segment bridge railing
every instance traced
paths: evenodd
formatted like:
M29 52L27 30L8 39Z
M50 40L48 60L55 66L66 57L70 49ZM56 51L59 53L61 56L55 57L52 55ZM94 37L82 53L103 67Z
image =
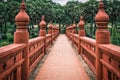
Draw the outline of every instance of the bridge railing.
M71 35L72 41L72 43L77 50L78 50L79 37L77 34L71 34L72 36Z
M42 37L38 37L36 38L30 39L29 42L29 73L35 68L37 64L41 59L44 55L44 44L45 46L44 40L46 40Z
M85 24L82 17L81 16L80 21L78 25L79 25L79 29L78 34L73 33L72 29L73 30L74 30L73 27L70 26L66 28L66 35L68 36L69 40L71 40L73 46L75 46L75 47L78 51L78 52L82 57L88 65L93 72L94 72L96 76L96 80L120 80L120 46L117 46L110 43L110 34L108 30L107 29L107 25L109 20L109 16L105 13L104 9L104 5L102 1L103 0L101 0L99 5L99 9L98 13L95 18L96 23L97 27L96 36L96 40L94 39L89 38L85 36L84 24Z
M5 46L0 48L0 80L5 80L3 79L10 80L8 79L13 80L22 80L21 76L22 70L21 71L22 66L25 66L23 65L24 59L23 54L27 54L25 53L24 52L25 47L26 49L26 45L24 44L10 44L12 45ZM29 48L28 46L29 56L28 54L29 58L29 68L28 66L29 70L29 75L31 72L36 66L40 60L41 60L45 53L44 51L44 47L47 51L50 47L50 45L52 45L51 41L52 39L51 34L47 34L46 37L46 43L45 42L44 43L45 39L44 37L37 37L29 40ZM55 39L57 37L54 33L53 35ZM46 46L46 47L43 46L46 44Z
M94 73L96 74L95 66L96 56L95 52L96 46L96 41L93 39L86 37L79 37L79 35L77 34L67 33L67 35L71 35L73 37L69 38L71 37L68 38L71 39L72 43L72 44L76 49L79 53L89 66Z
M112 44L100 44L99 46L100 52L102 56L101 56L100 60L103 70L102 75L103 73L103 80L119 80L120 78L120 47ZM80 37L76 34L67 33L67 35L69 35L73 36L73 41L72 43L75 48L79 51L79 53L88 65L92 71L96 74L96 52L95 54L96 48L96 41L97 40L86 37ZM79 37L79 41L78 39Z
M55 27L51 29L49 29L51 33L47 34L46 33L46 22L44 20L44 16L42 16L42 19L40 23L40 27L39 36L35 38L29 39L29 34L27 30L27 26L29 22L29 17L25 11L26 7L25 6L24 0L21 4L20 8L20 12L18 14L15 18L16 23L17 27L16 32L14 34L14 44L8 45L0 48L0 80L28 80L29 75L37 65L38 63L46 53L47 49L48 50L59 34L59 31L57 27Z
M80 54L89 66L94 73L96 74L95 67L96 56L95 52L96 46L96 41L93 39L86 37L78 37L80 38L79 41L80 39L79 48L79 52Z
M23 55L24 53L25 55L24 50L26 46L25 44L13 44L3 47L0 48L0 80L21 80L21 67L25 59L24 60Z
M106 79L111 80L119 80L120 78L120 47L116 46L112 44L103 44L105 45L101 44L99 46L101 52L101 56L100 61L103 67L103 73L102 71L103 75L106 74L107 75L107 79L104 75L104 80Z
M46 50L48 50L52 43L52 35L51 34L47 34L46 37Z

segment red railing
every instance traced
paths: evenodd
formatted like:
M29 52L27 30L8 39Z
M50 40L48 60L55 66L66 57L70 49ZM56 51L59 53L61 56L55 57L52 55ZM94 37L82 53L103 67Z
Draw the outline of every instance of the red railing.
M46 45L46 50L48 50L52 43L52 35L51 34L47 34L46 37L46 42L45 47Z
M53 34L52 39L55 40L59 34L59 32L56 32L52 34L52 36Z
M54 26L53 29L51 29L52 27L49 29L51 33L50 34L46 34L46 22L43 20L45 19L44 16L42 16L40 24L39 23L40 27L39 36L35 38L29 40L29 34L27 30L27 26L29 23L30 19L25 10L26 8L24 1L25 0L23 0L21 4L20 11L15 18L16 26L17 24L16 32L14 34L14 44L3 47L0 48L0 80L28 80L28 77L31 72L33 70L44 55L46 52L50 47L53 42L57 37L59 35L59 31L57 27Z
M93 39L86 37L78 37L80 38L79 41L80 39L79 48L79 52L83 58L89 66L94 73L96 74L95 68L95 64L96 58L95 50L96 46L95 48L96 43L97 42Z
M105 11L104 9L104 5L102 0L101 0L99 4L99 8L98 12L95 17L95 21L97 26L96 37L95 35L96 39L96 40L86 37L85 36L85 32L84 28L85 22L84 23L82 15L80 18L80 22L78 23L79 27L78 34L77 36L73 31L72 32L73 28L72 26L67 27L66 30L66 34L72 42L73 45L75 45L75 47L78 51L79 53L86 62L90 68L95 74L96 76L96 80L120 80L120 47L112 44L110 42L110 33L107 29L108 21L109 21L109 17Z
M25 55L24 50L26 46L25 44L10 44L12 45L5 46L0 48L0 80L22 80L21 76L22 70L21 71L22 66L25 66L23 65L22 65L24 61L23 55L24 53ZM54 36L54 40L58 35L58 32L56 36L56 34L50 35L52 34L47 34L46 37L46 39L44 37L40 37L34 38L29 40L28 48L29 54L29 75L34 68L35 68L38 63L42 58L44 55L45 54L44 49L48 50L50 47L52 43L52 36ZM46 40L46 42L44 41Z
M103 44L100 44L99 47L101 52L101 56L100 61L102 65L103 71L103 80L120 80L120 47L110 44L105 44L107 45ZM108 75L107 76L105 75L104 74L104 73Z
M44 55L44 45L45 45L44 41L45 39L41 37L37 37L37 38L30 39L29 42L29 73L35 68L37 64L41 59Z
M13 44L3 47L0 48L0 80L21 80L21 66L24 66L22 65L24 61L23 55L24 53L24 49L26 45L24 44Z
M78 48L79 38L77 34L72 34L71 39L72 37L72 42L75 48L78 50Z
M99 46L100 52L102 56L101 56L100 60L102 67L102 73L103 79L101 80L119 80L120 78L120 47L118 46L117 46L110 44L100 44ZM92 71L96 74L96 41L97 40L86 37L80 37L76 34L73 34L69 32L66 33L66 34L72 42L73 46L79 51L79 53L88 65Z

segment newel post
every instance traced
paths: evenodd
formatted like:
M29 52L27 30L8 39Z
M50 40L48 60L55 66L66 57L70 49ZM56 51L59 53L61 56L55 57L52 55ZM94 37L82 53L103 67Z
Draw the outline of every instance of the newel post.
M73 26L72 29L73 27L72 33L75 34L76 34L76 28L75 21L72 26Z
M44 16L44 14L41 19L41 22L39 24L40 28L39 35L40 37L44 37L44 53L46 53L46 22L43 20L45 19Z
M103 71L102 65L100 61L100 60L102 57L101 53L99 49L99 44L109 44L110 42L110 34L108 30L107 31L107 26L109 21L109 17L105 11L104 9L104 5L102 0L101 0L99 4L99 9L97 15L95 17L95 21L97 26L96 37L96 80L103 80L103 74L104 76Z
M48 34L52 34L52 30L53 26L51 20L50 23L48 27L49 28L48 33Z
M72 25L70 25L70 32L72 35Z
M21 69L22 74L21 72L22 76L21 75L22 79L20 80L28 80L29 68L29 56L28 58L29 53L28 48L29 38L29 34L27 30L27 25L29 24L29 20L30 20L28 15L25 10L26 10L26 6L25 5L24 0L23 0L20 6L20 11L15 18L15 20L17 27L16 32L14 34L14 42L15 44L19 44L23 43L26 44L26 47L24 51L23 56L25 60L22 66L22 71Z
M80 16L80 20L78 24L79 28L78 33L79 38L78 45L78 52L81 53L80 41L80 37L84 37L85 36L85 32L84 28L85 22L84 23L83 18L84 17Z
M44 20L44 16L42 16L41 21L39 24L40 28L39 35L41 37L46 37L46 22Z
M78 33L79 37L84 37L85 36L85 32L84 28L85 22L84 23L83 18L84 17L80 16L80 20L78 24L79 28L79 29Z

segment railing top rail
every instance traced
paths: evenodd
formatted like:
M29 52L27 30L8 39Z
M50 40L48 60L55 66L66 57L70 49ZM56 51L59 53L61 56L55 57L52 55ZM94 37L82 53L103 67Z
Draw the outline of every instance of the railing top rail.
M11 44L0 48L0 59L3 58L4 58L12 53L13 53L25 47L27 45L23 44Z
M31 43L35 41L42 40L45 38L43 37L38 37L30 39L29 38L29 43Z
M91 38L85 37L79 37L80 39L94 46L96 45L96 40Z
M101 44L100 43L99 48L108 52L109 54L110 55L114 55L112 57L116 58L119 62L120 60L120 47L112 44Z
M48 37L52 35L53 34L47 34L46 37Z
M78 37L78 34L73 34L77 37Z

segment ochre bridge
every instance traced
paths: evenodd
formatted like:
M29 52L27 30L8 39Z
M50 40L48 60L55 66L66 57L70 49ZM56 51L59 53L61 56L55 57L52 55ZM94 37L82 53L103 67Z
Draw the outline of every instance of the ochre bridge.
M79 27L78 34L76 34L76 26L75 24L66 28L66 35L62 34L59 35L59 31L58 27L53 26L52 23L49 26L48 34L46 34L46 23L43 15L40 23L40 27L39 36L35 38L31 39L29 39L29 34L27 30L27 26L29 23L29 17L25 11L25 5L24 0L21 4L20 11L16 17L15 18L17 29L15 33L14 34L14 43L0 48L0 80L28 80L32 73L35 69L38 64L46 54L49 49L49 53L47 57L42 65L38 71L38 73L33 80L91 80L90 76L85 69L81 61L78 56L80 55L85 62L86 62L90 69L95 75L96 80L120 80L120 47L112 44L110 42L110 34L108 30L107 29L108 22L109 20L109 16L105 13L104 9L104 5L102 1L100 1L99 5L99 9L97 15L95 16L95 20L97 27L96 35L96 39L92 39L85 36L85 32L84 27L85 24L81 15L80 20L79 24L78 22Z

